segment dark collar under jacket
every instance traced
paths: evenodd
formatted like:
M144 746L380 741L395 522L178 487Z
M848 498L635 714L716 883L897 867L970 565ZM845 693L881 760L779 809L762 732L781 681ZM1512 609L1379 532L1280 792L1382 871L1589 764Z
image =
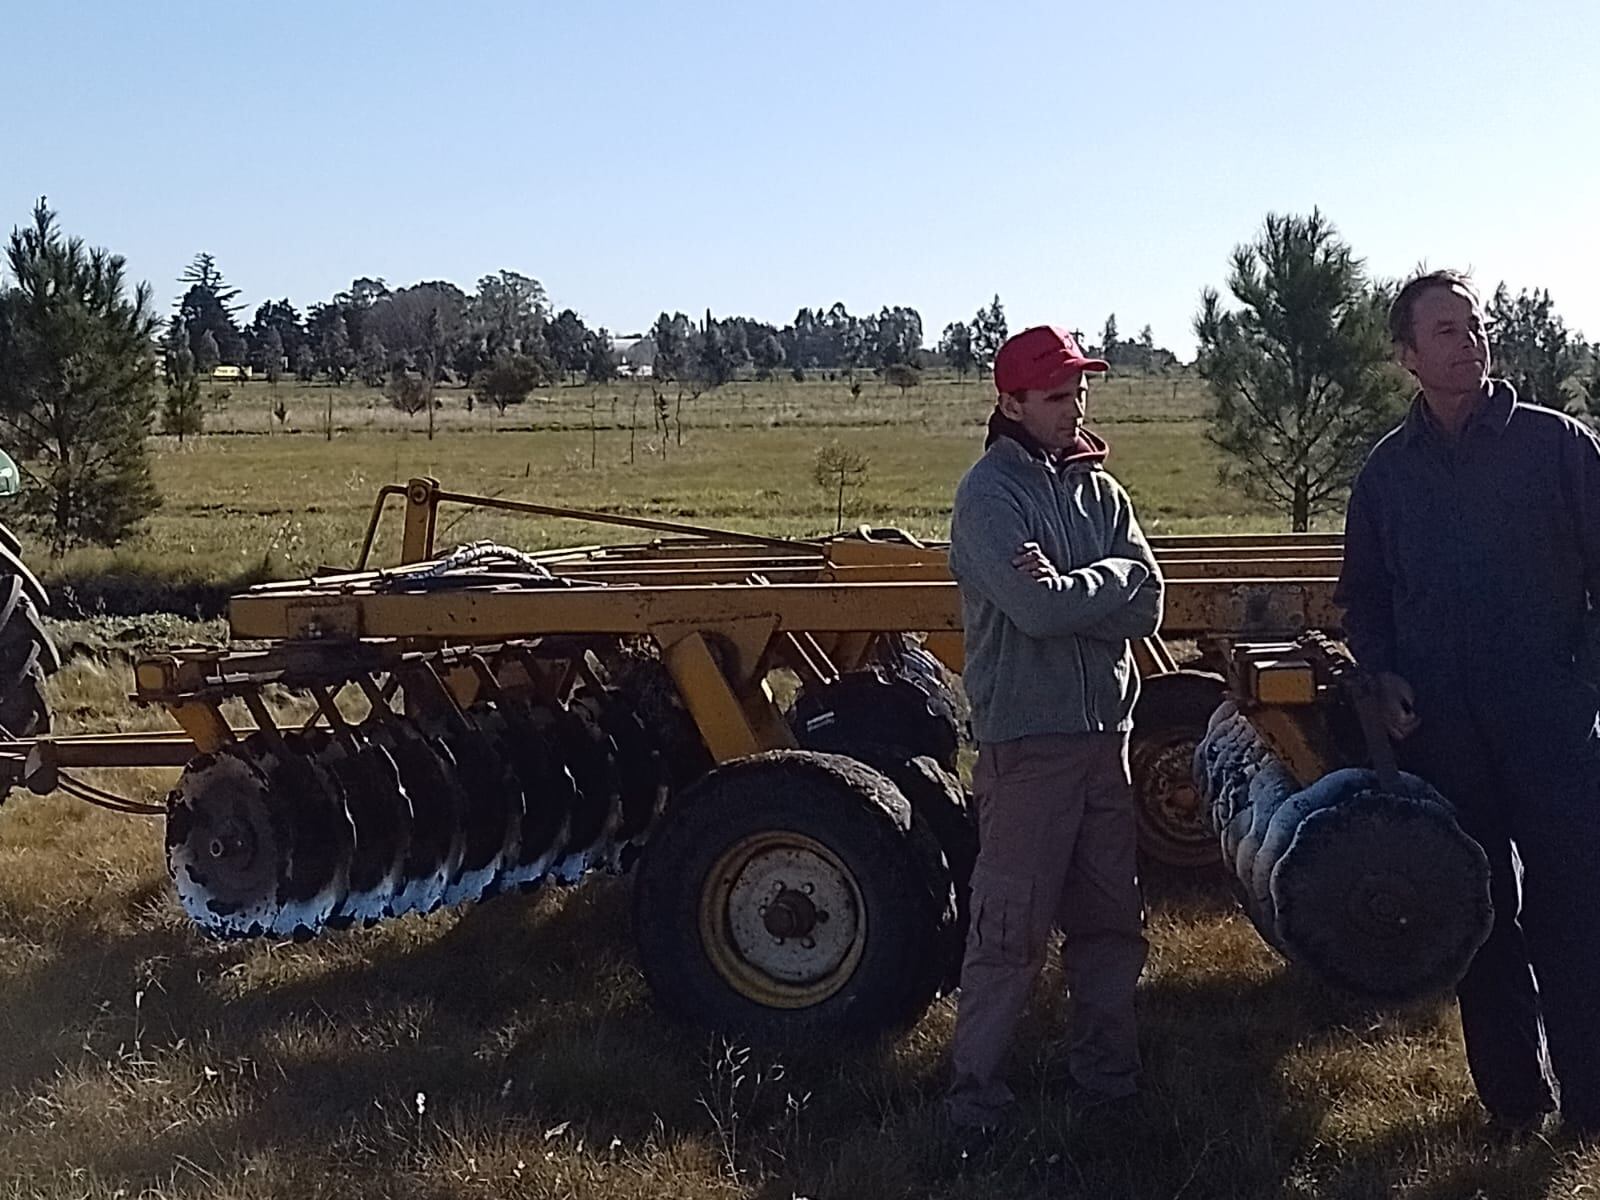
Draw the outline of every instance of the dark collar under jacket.
M1516 394L1512 385L1502 380L1488 380L1484 386L1478 406L1464 429L1481 427L1502 434L1510 423L1516 403ZM1405 443L1411 444L1421 437L1439 437L1443 436L1427 410L1424 394L1417 393L1402 427Z
M1095 467L1104 463L1109 451L1108 445L1101 437L1081 427L1075 446L1054 455L1034 439L1020 423L1009 418L997 407L990 415L984 447L988 449L1002 436L1018 444L1026 453L1060 472L1072 468Z

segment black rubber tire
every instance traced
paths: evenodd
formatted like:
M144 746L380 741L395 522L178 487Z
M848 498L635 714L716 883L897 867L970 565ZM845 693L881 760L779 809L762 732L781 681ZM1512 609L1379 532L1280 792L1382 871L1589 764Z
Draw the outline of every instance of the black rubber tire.
M673 800L642 855L636 874L633 923L642 969L659 1005L675 1019L762 1042L788 1044L834 1038L870 1038L914 1023L935 996L946 968L942 957L956 916L952 884L936 841L923 822L914 820L910 802L887 777L853 758L803 751L775 751L724 764ZM702 934L702 920L716 902L704 895L720 862L755 838L794 835L817 843L840 863L860 902L858 953L817 1001L782 1007L741 991L713 961Z
M913 756L899 747L862 744L850 747L847 755L872 767L888 777L911 803L915 818L925 823L938 843L955 892L957 914L948 945L942 952L948 965L941 986L946 993L958 986L970 911L971 878L979 850L977 815L970 796L957 776L926 756Z
M23 575L0 573L0 736L27 737L48 733L51 727L51 715L45 691L45 679L61 667L59 656L42 622L34 593L38 586Z
M897 746L907 751L908 757L927 756L946 770L955 771L961 738L958 720L949 700L919 678L880 667L846 674L831 684L802 690L794 703L789 722L801 747L828 753L850 754L850 748L866 744Z
M1221 860L1218 839L1210 829L1193 777L1194 752L1206 730L1208 718L1227 695L1222 677L1192 670L1146 678L1134 712L1130 748L1130 764L1133 781L1141 858L1165 867L1196 870L1215 868ZM1183 801L1192 796L1192 805Z

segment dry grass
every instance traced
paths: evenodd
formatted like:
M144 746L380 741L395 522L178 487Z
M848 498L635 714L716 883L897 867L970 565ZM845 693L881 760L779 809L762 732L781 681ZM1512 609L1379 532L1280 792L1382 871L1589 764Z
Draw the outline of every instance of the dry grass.
M1170 883L1152 894L1153 957L1140 993L1147 1086L1135 1111L1075 1119L1064 1098L1065 1034L1071 1018L1051 969L1024 1030L1014 1072L1023 1101L1017 1130L983 1160L958 1163L937 1109L954 1009L941 1001L910 1034L865 1053L820 1045L781 1055L718 1042L666 1023L652 1009L629 944L626 880L609 880L304 943L209 943L190 930L167 891L157 823L103 813L58 797L12 797L0 836L0 1197L251 1196L784 1197L1417 1197L1557 1197L1600 1187L1600 1156L1546 1143L1494 1148L1482 1139L1448 1007L1378 1013L1351 1007L1280 965L1226 901ZM127 664L80 655L57 682L66 721L128 726L146 718L126 707ZM117 642L99 626L76 630L78 643Z

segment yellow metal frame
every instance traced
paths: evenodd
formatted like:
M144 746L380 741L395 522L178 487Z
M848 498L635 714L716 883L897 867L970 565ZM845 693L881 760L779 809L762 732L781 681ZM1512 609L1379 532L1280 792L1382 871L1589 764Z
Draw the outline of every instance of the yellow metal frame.
M485 677L561 699L584 668L584 653L618 637L650 637L717 761L794 743L768 682L774 668L792 669L807 684L830 680L871 662L887 636L912 633L948 668L959 673L964 663L959 597L948 568L948 546L882 530L817 540L781 538L447 491L430 477L380 489L354 571L252 588L229 602L232 636L269 642L266 651L200 651L152 656L136 666L136 699L167 706L195 749L211 751L246 732L231 728L218 705L230 695L252 696L262 684L320 681L319 686L397 666L409 655L456 655L434 672L455 704L470 704ZM1161 634L1135 644L1137 668L1148 678L1178 669L1164 638L1293 637L1303 630L1339 626L1332 596L1342 547L1336 535L1223 535L1151 539L1169 585ZM650 542L561 548L532 556L568 585L549 588L464 586L422 591L394 587L435 555L443 505L466 505L657 534ZM98 739L55 739L44 752L64 765L114 765L131 762L144 745L151 766L175 757L172 733L114 745ZM398 499L402 508L399 564L379 570L370 566L384 515ZM1272 689L1293 674L1281 667L1250 683L1294 725L1300 692ZM470 660L508 645L518 649L489 668Z

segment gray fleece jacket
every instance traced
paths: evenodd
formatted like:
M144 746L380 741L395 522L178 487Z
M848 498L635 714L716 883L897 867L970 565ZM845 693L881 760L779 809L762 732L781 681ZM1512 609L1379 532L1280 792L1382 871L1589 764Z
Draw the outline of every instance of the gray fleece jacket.
M1031 451L1010 436L998 436L958 485L952 519L950 566L962 596L965 650L964 685L971 703L974 734L979 742L999 742L1038 734L1128 731L1139 688L1128 639L1155 634L1161 619L1164 585L1152 552L1136 521L1128 494L1102 466L1106 444L1085 432L1079 452L1054 460ZM1059 571L1059 579L1038 582L1011 564L1020 544L1035 541Z

